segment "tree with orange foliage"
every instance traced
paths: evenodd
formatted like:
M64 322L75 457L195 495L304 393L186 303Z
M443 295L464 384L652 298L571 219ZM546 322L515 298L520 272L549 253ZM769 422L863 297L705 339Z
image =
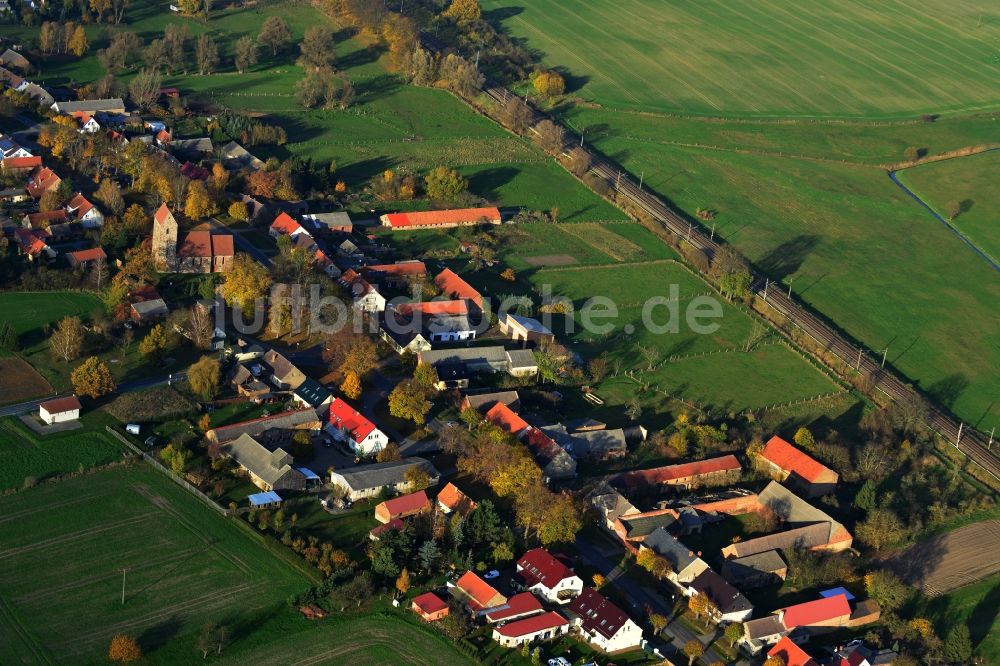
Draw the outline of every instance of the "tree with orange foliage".
M448 8L442 15L454 19L458 24L470 23L481 19L482 11L477 0L453 0Z
M362 386L361 381L357 373L353 371L348 371L345 375L344 379L340 386L340 390L347 398L356 399L360 397L362 393Z
M141 655L141 650L136 640L129 636L120 634L113 637L109 647L108 656L110 661L122 663L131 663L140 659Z
M558 72L552 71L542 71L535 76L533 80L533 88L542 96L547 98L562 95L565 91L565 80Z

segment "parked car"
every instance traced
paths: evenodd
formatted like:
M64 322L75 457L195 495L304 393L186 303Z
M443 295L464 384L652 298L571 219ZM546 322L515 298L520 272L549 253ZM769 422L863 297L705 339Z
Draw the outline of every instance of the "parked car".
M485 574L484 573L483 579L491 580L499 577L500 573L498 570L491 570Z

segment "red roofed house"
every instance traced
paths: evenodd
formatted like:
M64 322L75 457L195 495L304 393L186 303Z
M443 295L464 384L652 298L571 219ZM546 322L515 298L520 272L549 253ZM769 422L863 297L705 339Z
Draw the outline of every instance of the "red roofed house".
M47 229L53 225L68 224L70 221L66 211L62 209L56 209L56 210L26 214L22 219L22 227L40 230Z
M759 464L767 470L773 478L779 481L787 481L809 499L833 492L839 479L839 475L780 437L774 435L766 443L758 458Z
M100 210L80 193L78 191L67 203L65 207L67 212L77 221L87 228L97 228L102 226L104 221L104 216Z
M81 405L75 394L67 397L59 398L43 402L39 406L39 416L45 423L50 424L74 420L78 419Z
M407 316L413 316L415 315L423 317L444 316L463 316L468 314L469 310L467 301L463 300L435 300L416 303L407 303L399 304L395 309L399 314Z
M538 641L545 641L567 633L569 624L565 617L554 610L544 614L503 624L493 630L493 639L503 646L508 648L516 647Z
M852 611L846 594L839 595L814 600L780 609L777 613L781 622L788 631L801 627L810 629L814 631L829 631L848 625Z
M472 302L477 307L481 309L483 301L482 295L464 280L451 270L446 268L434 278L435 285L441 290L443 296L458 299L466 300Z
M779 657L786 666L817 666L817 662L789 638L784 637L768 651L768 657Z
M485 415L486 420L516 437L531 426L512 410L503 403L498 402Z
M515 578L524 588L542 597L552 603L567 603L583 591L583 581L572 569L542 548L535 548L526 552L517 563Z
M404 495L381 502L375 508L374 515L375 519L384 524L396 519L400 519L425 513L431 509L431 502L424 489L420 491Z
M101 126L97 121L90 113L83 111L73 111L70 115L77 121L80 127L78 131L81 133L95 133L101 130Z
M442 513L449 514L456 511L459 515L466 516L477 507L477 503L470 498L453 484L449 482L437 495L436 500L438 507Z
M42 160L41 156L28 156L26 157L14 157L4 158L0 163L4 172L11 173L19 173L29 171L42 166Z
M70 252L65 255L69 265L74 268L81 266L87 269L93 263L99 260L106 260L106 254L101 247L84 250Z
M470 570L465 573L455 582L455 586L451 590L453 595L468 606L473 613L477 615L489 610L507 603L507 598L482 579L474 572Z
M53 259L57 255L56 251L48 246L44 239L48 236L47 230L35 229L26 229L20 228L15 230L15 237L18 243L19 250L31 261L43 256L49 259Z
M483 224L500 224L502 220L498 208L478 208L387 214L380 217L381 224L394 230L407 230L427 228L445 228Z
M382 284L393 285L406 285L409 281L422 279L426 274L426 268L423 262L415 260L410 260L389 264L372 265L362 268L363 275L371 281Z
M508 599L506 603L485 614L486 623L494 624L516 620L542 613L544 609L535 595L530 592L522 592Z
M355 453L362 456L369 456L383 449L388 443L388 436L380 430L368 419L342 399L336 398L330 405L328 420L326 430L338 440L347 442Z
M380 524L372 528L369 532L369 538L373 541L379 541L381 536L387 532L392 531L400 531L404 529L405 523L400 519L396 518L385 524Z
M613 484L625 488L654 490L664 486L677 487L682 490L710 485L719 485L737 481L743 468L734 455L727 455L720 457L644 470L622 473L613 480Z
M29 195L36 200L40 199L45 192L58 186L61 181L60 177L47 167L41 167L32 177L27 184L26 189Z
M642 644L642 629L619 608L592 588L586 588L569 604L568 609L574 616L574 624L580 627L581 635L592 645L608 653L634 649Z
M300 234L310 235L306 229L297 221L285 212L281 212L275 219L269 229L269 235L275 239L286 235L293 239Z
M576 477L577 462L568 452L561 447L548 435L540 429L534 427L530 427L522 433L520 439L526 445L541 468L545 479L554 480Z
M429 622L441 619L449 614L449 608L446 602L433 592L427 592L416 597L412 600L411 609L423 619Z

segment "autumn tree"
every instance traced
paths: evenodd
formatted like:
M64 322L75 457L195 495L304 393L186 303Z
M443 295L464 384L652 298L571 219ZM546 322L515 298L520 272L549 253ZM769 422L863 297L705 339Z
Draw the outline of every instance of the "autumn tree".
M812 434L807 428L803 426L798 429L794 435L793 440L798 446L808 451L815 451L815 440Z
M959 201L953 200L949 200L946 205L946 215L949 220L954 220L962 211L962 205Z
M351 82L345 75L338 73L327 67L315 69L310 69L306 74L296 85L296 98L305 108L347 108L354 99L355 91Z
M206 33L199 36L195 46L195 57L200 75L212 74L219 63L219 50L217 45L213 39Z
M781 657L777 655L767 657L764 662L762 666L786 666L785 660Z
M234 63L238 73L242 74L251 67L257 64L258 56L258 44L251 36L244 36L237 40L234 46Z
M271 49L272 56L276 56L279 50L280 50L291 41L292 36L287 22L281 16L269 16L264 22L258 37L257 42Z
M129 83L128 90L132 101L143 110L147 110L155 104L159 97L162 81L159 71L153 68L143 68Z
M349 371L345 374L339 390L349 399L357 399L361 397L362 393L362 385L361 380L357 373L353 371Z
M682 651L689 660L689 666L694 663L694 661L703 655L705 651L704 645L696 639L692 639L683 646Z
M97 398L112 392L116 389L116 384L106 363L94 355L87 359L71 373L70 379L77 394L93 398Z
M913 590L905 584L894 574L887 570L879 570L868 573L864 577L865 591L880 604L883 613L893 611L901 607L910 597Z
M667 626L668 622L666 617L657 613L649 614L649 622L653 630L654 635L658 635Z
M395 587L401 597L405 597L411 586L411 581L408 569L405 566L401 571L395 582Z
M119 634L113 637L109 646L108 657L110 661L122 663L131 663L137 661L141 658L141 650L136 640L130 636Z
M226 213L232 218L236 220L245 221L249 218L248 205L240 201L238 201L231 204Z
M905 538L907 531L906 527L890 508L875 508L869 512L866 518L855 527L855 534L858 539L878 552L884 547L901 541Z
M77 26L68 40L68 50L74 55L78 57L84 56L87 52L89 48L89 42L87 38L85 30L82 26Z
M402 457L401 453L397 444L393 442L390 442L376 453L376 461L380 463L400 460Z
M165 326L161 324L157 324L150 329L140 343L138 348L140 353L152 363L158 363L163 357L170 344L170 335Z
M700 617L708 612L708 600L703 594L694 594L688 598L688 608L694 613L696 617Z
M438 76L447 86L452 91L466 98L471 98L481 89L485 80L483 75L479 72L473 63L453 53L449 53L441 62L438 69Z
M480 20L482 13L481 8L477 0L453 0L448 8L442 15L452 19L459 24L468 24Z
M326 25L315 25L306 29L303 39L299 46L300 52L299 64L307 69L333 68L336 60L334 37L332 32Z
M524 134L529 128L533 118L533 113L530 107L517 96L511 96L502 108L501 117L502 123L518 134Z
M429 172L425 177L425 187L428 197L434 201L455 202L464 194L468 186L468 181L455 170L443 166L439 166Z
M204 356L188 368L187 379L193 393L203 401L209 401L218 393L220 384L220 375L221 371L218 359L210 356Z
M428 472L422 467L418 465L414 465L406 470L404 474L404 479L410 492L414 492L425 489L430 485L430 478Z
M389 411L391 415L400 418L411 420L417 425L423 425L427 414L430 410L432 405L428 399L426 389L410 378L401 382L393 389L388 398Z
M565 134L565 130L551 121L546 119L538 123L535 127L535 140L542 149L552 154L559 154L563 151L566 141Z
M565 92L565 80L558 72L552 71L542 71L535 76L532 82L533 87L539 95L549 98L561 95Z
M253 312L256 299L265 297L272 282L267 270L246 253L237 253L225 275L221 289L222 295L227 304L231 306L237 306L244 312Z
M188 185L184 211L187 217L196 220L212 216L219 212L218 206L215 199L211 194L203 181L199 180L194 180Z
M592 584L595 589L599 590L607 583L607 579L604 575L599 573L595 573L592 577Z
M125 203L121 188L116 181L109 178L104 178L93 196L115 215L120 215L124 209Z
M67 362L78 358L82 350L85 333L81 320L77 317L69 316L60 320L50 337L49 342L50 348L54 356L58 359Z
M742 623L734 622L727 625L724 631L724 636L729 642L731 647L736 645L736 644L742 637L744 633Z
M547 505L540 524L537 529L537 535L541 543L546 547L559 543L572 543L583 526L581 511L571 495L567 493L554 493Z
M656 578L660 580L666 579L673 570L668 560L651 549L643 548L636 557L636 563L641 567L645 569Z

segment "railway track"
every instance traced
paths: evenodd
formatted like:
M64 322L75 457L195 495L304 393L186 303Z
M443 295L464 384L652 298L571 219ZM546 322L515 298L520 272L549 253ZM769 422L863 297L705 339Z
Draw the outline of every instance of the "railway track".
M827 351L858 371L871 377L874 387L896 402L924 398L915 389L870 357L862 346L851 342L804 306L798 303L766 277L754 271L751 290ZM686 219L653 194L641 188L628 174L599 154L581 146L574 146L567 151L568 155L584 153L590 158L592 170L607 180L618 194L662 224L672 232L712 257L722 247L698 225ZM1000 482L1000 458L991 449L992 441L972 427L960 422L939 407L928 403L928 425ZM489 84L482 91L496 101L504 104L518 95L503 87ZM535 122L548 117L529 106Z

